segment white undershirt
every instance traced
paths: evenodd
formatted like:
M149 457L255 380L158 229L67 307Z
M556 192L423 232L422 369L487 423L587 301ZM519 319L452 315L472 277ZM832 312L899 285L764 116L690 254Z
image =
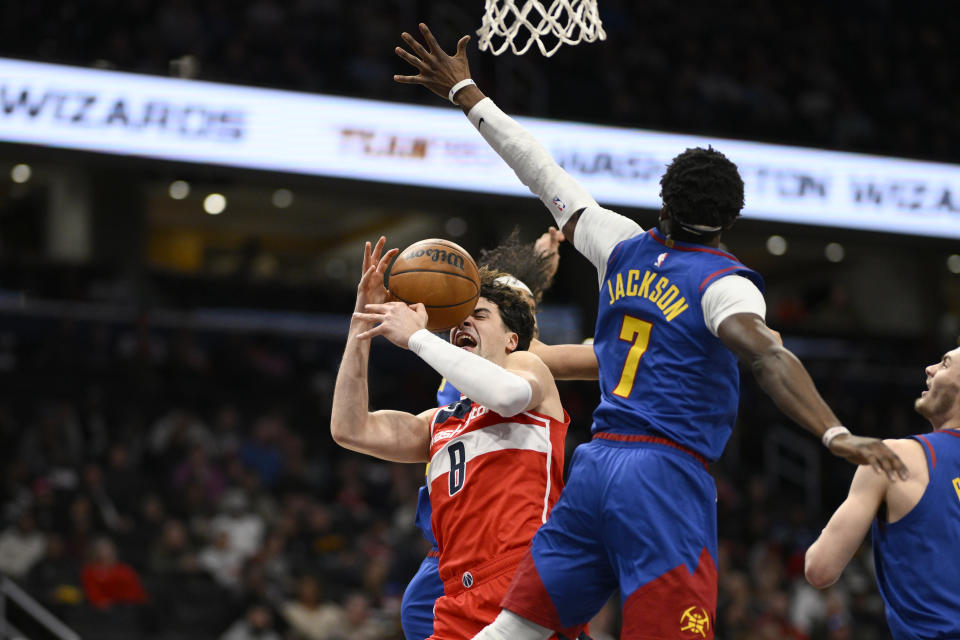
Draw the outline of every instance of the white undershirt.
M600 286L604 280L607 261L614 248L622 241L643 233L643 229L633 220L600 206L585 189L555 162L543 145L519 124L496 106L491 99L485 98L470 110L468 117L484 138L532 192L537 195L553 216L561 229L574 213L582 210L574 235L574 246L596 266ZM735 313L753 313L765 319L766 306L762 294L753 282L742 276L733 274L716 279L704 292L701 302L706 327L715 335L721 322Z

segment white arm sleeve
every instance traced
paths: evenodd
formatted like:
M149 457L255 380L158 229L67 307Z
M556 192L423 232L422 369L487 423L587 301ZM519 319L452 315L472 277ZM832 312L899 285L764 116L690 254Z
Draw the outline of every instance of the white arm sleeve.
M422 328L411 336L408 343L409 348L443 376L463 394L478 403L505 417L516 415L526 409L532 398L532 388L527 380L477 355L455 346Z
M545 147L517 122L505 113L489 98L485 98L472 107L467 117L488 143L515 173L522 183L536 195L552 213L560 230L574 212L589 206L599 206L590 194L555 162Z
M560 230L576 211L584 210L574 235L574 244L598 269L602 283L608 256L613 247L623 239L642 232L641 228L629 219L601 207L585 189L555 162L545 147L516 121L499 109L490 98L484 98L469 111L468 118L488 143L517 175L521 182L531 190L552 213ZM585 217L593 218L593 222L584 228ZM594 212L588 217L587 211Z
M719 325L729 316L739 313L753 313L765 319L766 305L762 294L756 285L747 278L736 274L732 274L720 278L709 285L704 293L701 302L705 324L713 335L717 335Z
M599 282L601 286L605 277L607 262L613 249L622 241L640 234L644 231L637 223L626 217L598 206L585 209L577 222L573 239L575 247L594 264L598 272Z

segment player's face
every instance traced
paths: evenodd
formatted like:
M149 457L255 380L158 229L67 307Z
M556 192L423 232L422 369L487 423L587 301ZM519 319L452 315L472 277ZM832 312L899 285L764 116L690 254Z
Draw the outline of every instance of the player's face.
M932 422L935 426L953 418L960 417L960 347L944 354L940 362L929 366L925 370L927 388L915 402L916 411Z
M490 360L497 361L507 353L516 348L517 335L506 328L503 323L497 305L484 297L480 297L472 314L459 325L451 330L450 339L452 344Z

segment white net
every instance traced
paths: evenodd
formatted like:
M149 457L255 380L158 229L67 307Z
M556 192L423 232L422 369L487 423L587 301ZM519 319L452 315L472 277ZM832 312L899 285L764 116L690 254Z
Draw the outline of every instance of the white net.
M579 43L606 39L597 8L597 0L551 0L549 8L537 0L486 0L485 11L481 27L478 31L480 51L489 51L498 56L509 48L517 55L522 55L535 43L545 57L552 56L562 44L575 45Z

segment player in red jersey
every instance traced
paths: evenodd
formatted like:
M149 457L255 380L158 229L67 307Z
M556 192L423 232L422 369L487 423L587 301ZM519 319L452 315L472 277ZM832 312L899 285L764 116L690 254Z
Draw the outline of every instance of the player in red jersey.
M430 462L429 485L445 595L436 602L433 637L437 640L469 639L497 616L503 595L534 534L547 517L562 488L563 442L570 419L561 405L553 375L539 357L527 351L535 329L532 308L515 288L495 281L502 273L481 271L481 296L472 314L451 331L449 343L425 330L427 316L423 306L388 301L382 277L396 250L383 254L383 237L373 249L365 248L364 271L335 388L331 418L331 434L340 446L395 462ZM381 334L400 347L411 349L465 395L457 404L416 414L386 410L369 412L367 376L370 338Z

